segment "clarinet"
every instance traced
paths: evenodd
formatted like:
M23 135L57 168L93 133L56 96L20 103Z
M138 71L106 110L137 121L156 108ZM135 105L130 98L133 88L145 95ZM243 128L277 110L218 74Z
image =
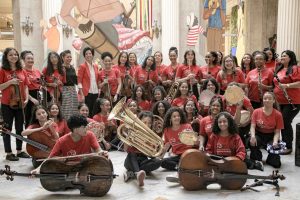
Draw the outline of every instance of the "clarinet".
M263 92L261 84L262 85L261 70L261 68L257 68L258 72L258 85L259 93L261 102L262 104L263 96Z
M282 87L280 80L277 74L275 73L274 72L274 76L278 82L278 84L281 90L282 90L285 97L288 102L292 107L292 110L296 110L297 108L292 102L291 98L289 96L285 88Z

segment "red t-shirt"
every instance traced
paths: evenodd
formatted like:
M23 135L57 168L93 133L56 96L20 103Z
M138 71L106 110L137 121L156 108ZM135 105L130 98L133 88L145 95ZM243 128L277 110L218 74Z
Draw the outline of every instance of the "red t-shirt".
M74 142L71 136L71 133L65 135L58 139L49 156L49 157L62 156L71 156L83 154L87 154L92 152L92 148L94 150L98 150L100 147L98 142L95 136L91 131L87 131L87 132L86 136L83 136L80 141L76 142Z
M165 128L164 131L164 139L165 139L164 143L170 143L170 144L172 147L172 152L177 155L181 155L185 151L188 149L191 149L193 146L186 145L182 143L181 142L179 139L179 133L186 129L191 130L193 129L189 123L186 124L181 124L180 128L179 129L175 131L170 128Z
M103 82L106 76L107 76L110 89L110 92L113 97L116 94L118 86L118 82L117 79L120 78L120 71L116 68L112 68L112 69L108 71L104 69L99 72L100 81Z
M55 135L51 132L50 128L47 128L47 129L40 131L38 132L40 132L47 135L49 138L50 139L54 141L58 140L56 139L56 135ZM26 129L34 129L42 127L38 124L33 124L29 125ZM56 131L57 129L57 124L55 123L53 123L53 127Z
M231 114L233 116L234 116L236 112L236 108L237 106L236 104L232 105L228 103L226 103L226 107L225 110ZM249 99L245 96L243 100L243 107L246 111L247 110L253 109L252 105Z
M30 90L36 90L40 89L41 83L40 85L41 72L37 69L33 68L32 70L26 69L24 69L27 75L29 83L28 88Z
M68 128L66 120L62 119L64 120L62 120L58 122L57 121L57 126L56 130L58 133L61 138L62 136L68 134L70 131L70 129Z
M202 79L203 76L199 66L195 65L191 66L181 65L177 68L176 77L177 78L181 79L186 77L191 73L195 74L195 79L198 80Z
M119 70L120 76L122 80L124 79L126 72L127 70L128 72L128 74L133 77L134 75L134 70L132 68L128 69L124 66L116 65L115 65L111 68Z
M286 75L286 68L284 68L277 73L277 75L279 79L282 84L286 84L300 81L300 70L298 66L293 66L293 68L292 73L287 76ZM273 80L275 87L274 89L274 93L276 97L277 102L280 104L289 104L283 93L283 92L280 88L278 82L276 78L273 79ZM287 93L289 97L290 97L293 104L300 104L300 88L286 88Z
M200 132L199 134L203 136L208 138L210 137L212 133L212 129L214 121L214 120L210 114L209 116L207 116L201 119L200 124Z
M42 71L42 73L45 77L45 81L48 83L54 83L54 77L61 81L63 83L67 82L66 81L66 77L64 73L64 75L61 75L57 69L55 70L54 70L53 74L49 76L50 75L46 75L47 67L45 67ZM54 88L52 87L47 87L48 92L51 94L53 94L54 90ZM60 85L59 88L60 92L62 92L62 85Z
M172 106L176 106L182 108L183 108L183 107L188 100L191 99L193 100L198 110L200 110L199 104L196 97L193 95L189 97L178 97L173 100L171 104Z
M284 126L282 114L277 110L275 109L273 109L272 114L268 116L263 112L263 108L257 108L259 109L255 109L252 115L252 117L251 124L255 124L256 126L256 130L262 133L268 134L269 133L274 133L275 129L284 129Z
M210 78L209 77L209 75L216 79L218 73L221 69L221 66L217 66L217 65L213 67L203 66L200 67L200 71L202 72L203 78L204 79Z
M267 62L265 63L265 67L271 69L273 72L276 66L276 62L277 61L273 60L269 62Z
M174 68L170 65L166 67L163 71L161 77L162 75L163 80L170 80L174 81L175 79L175 78L177 71L178 67L177 65L175 69L172 69Z
M224 78L221 76L221 72L218 73L216 79L217 81L220 85L220 89L224 91L226 90L228 84L232 82L243 83L245 83L245 80L243 72L240 70L236 70L236 71L235 75L231 74L226 75Z
M158 74L156 70L154 71L150 70L148 73L145 68L144 70L142 67L138 67L135 72L134 78L137 84L137 85L141 85L145 83L147 80L151 80L156 83L158 83L159 79Z
M258 86L258 80L259 74L257 68L252 70L248 73L248 74L245 82L248 84L249 92L248 91L248 96L250 100L256 102L260 102L260 94ZM273 82L273 75L272 71L266 68L263 68L261 71L261 81L264 85L271 86ZM263 90L263 94L265 91L267 90Z
M156 70L158 74L158 76L161 76L163 72L166 67L164 64L160 64L162 65L157 66L159 65L156 65Z
M20 81L18 86L22 95L22 99L24 102L26 97L25 90L25 86L26 88L29 84L28 78L26 74L25 70L21 69L15 71L9 70L6 70L1 68L0 71L0 84L2 84L12 79L13 79L14 73L15 72L15 73L17 77ZM2 90L2 94L1 103L5 105L9 105L10 103L11 98L12 94L12 89L14 86L15 85L11 85L6 88Z
M229 156L235 156L242 160L244 160L246 156L246 152L245 147L239 135L237 134L231 135L224 137L219 135L213 134L209 137L206 148L206 150L208 153L220 156L228 157Z

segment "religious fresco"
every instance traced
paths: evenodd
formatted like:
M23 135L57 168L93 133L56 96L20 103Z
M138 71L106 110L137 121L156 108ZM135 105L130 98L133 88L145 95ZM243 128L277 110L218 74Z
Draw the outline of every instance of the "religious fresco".
M152 20L150 17L152 14L152 0L138 0L130 2L128 1L102 0L89 0L88 2L79 0L65 0L60 11L60 15L68 25L73 27L80 38L93 48L100 54L106 51L111 52L115 62L121 50L136 53L140 63L144 60L146 56L151 55L152 51L152 40L150 36L150 29ZM78 11L80 15L75 15L74 18L72 14L74 7ZM135 18L131 17L136 13Z

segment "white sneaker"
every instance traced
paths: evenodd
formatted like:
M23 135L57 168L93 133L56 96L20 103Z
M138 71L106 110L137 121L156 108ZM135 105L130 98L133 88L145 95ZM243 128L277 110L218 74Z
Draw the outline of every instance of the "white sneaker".
M140 187L144 186L144 181L146 174L144 170L140 170L137 174L137 178L138 184Z
M131 171L125 171L123 174L124 182L126 182L130 179L134 177L134 173Z

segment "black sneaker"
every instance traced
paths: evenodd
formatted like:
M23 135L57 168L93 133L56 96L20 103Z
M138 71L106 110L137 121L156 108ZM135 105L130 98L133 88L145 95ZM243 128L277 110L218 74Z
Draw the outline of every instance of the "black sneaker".
M18 152L17 157L22 158L31 158L27 153L23 152L20 153L19 154Z
M256 161L254 165L254 169L261 170L259 171L264 171L264 166L262 162L263 161Z
M13 161L17 161L20 159L18 157L13 154L7 154L6 156L6 160Z

